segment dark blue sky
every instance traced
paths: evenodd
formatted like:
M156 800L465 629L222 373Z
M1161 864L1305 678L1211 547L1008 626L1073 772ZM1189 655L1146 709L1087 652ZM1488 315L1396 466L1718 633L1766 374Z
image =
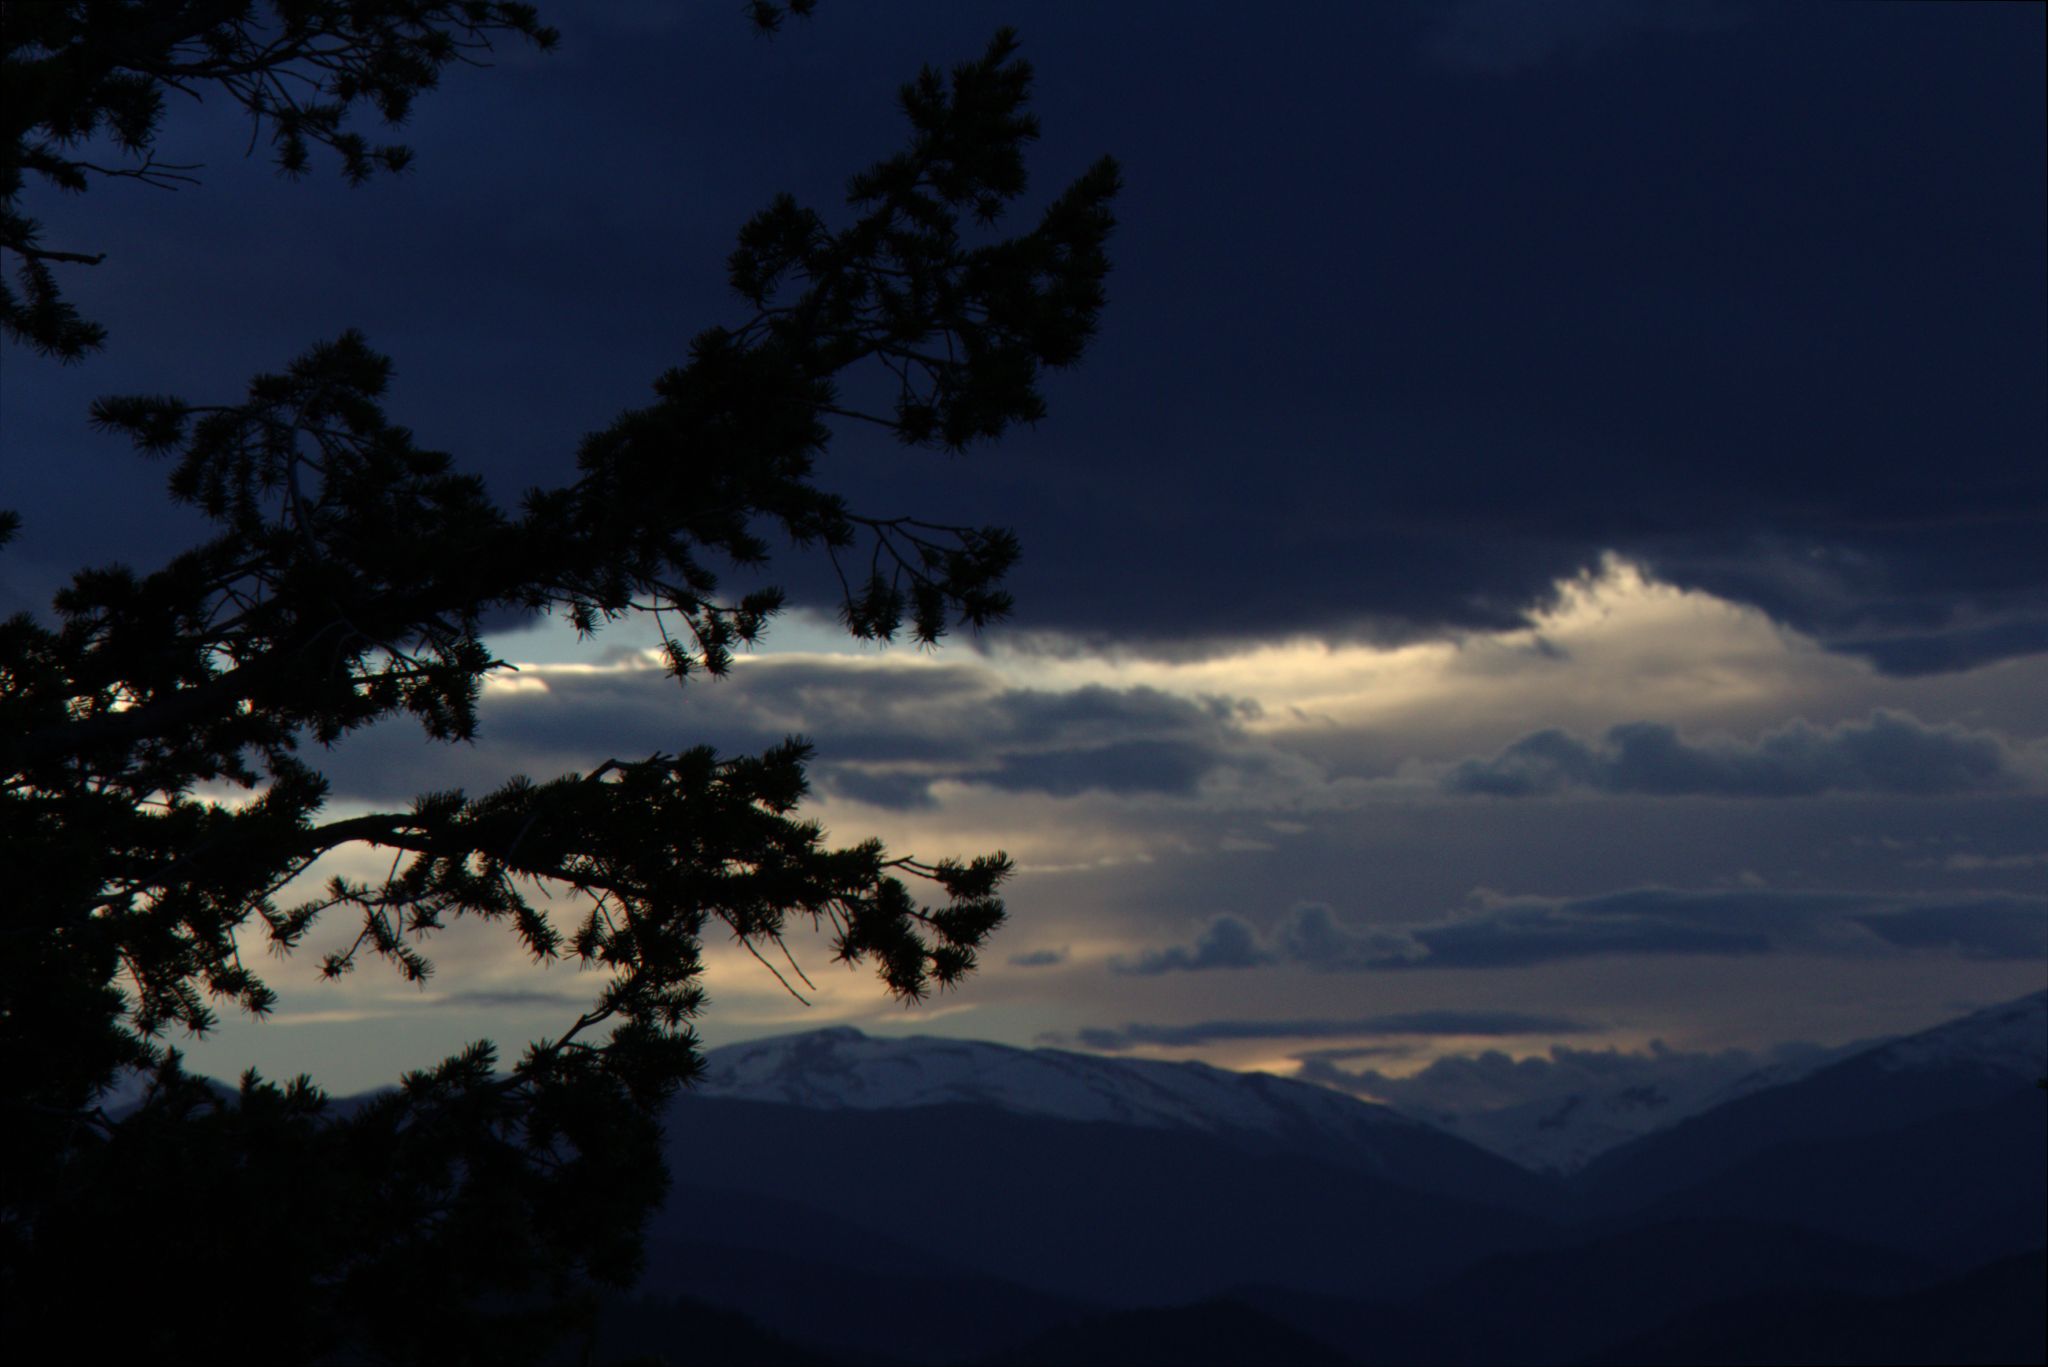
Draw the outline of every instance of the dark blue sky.
M729 5L544 4L563 47L451 75L407 126L416 169L349 191L326 164L292 185L253 158L235 110L173 104L162 154L206 163L204 186L166 194L119 182L31 200L51 246L111 254L65 284L113 333L106 353L67 369L8 350L0 503L26 513L23 538L0 559L0 608L35 606L82 560L160 561L194 535L140 459L83 424L92 395L139 389L223 401L312 342L357 326L398 365L392 412L504 492L567 480L576 438L636 404L702 327L742 317L721 273L736 228L779 190L832 213L845 177L902 141L892 92L920 66L976 56L999 24L1015 24L1037 69L1033 207L1105 152L1125 168L1104 331L1036 429L956 459L842 432L826 468L863 510L1010 524L1024 539L1016 618L978 655L772 659L692 714L636 679L562 675L550 696L504 696L466 770L568 769L684 725L739 745L803 728L821 740L821 801L835 832L1027 850L1015 946L1047 966L990 973L976 1032L1008 1035L1224 1015L1212 995L1227 977L1242 1017L1497 1005L1571 1016L1623 1048L1656 1032L1736 1043L1925 1022L2038 984L2048 603L2048 352L2042 6L1459 2L1333 6L826 3L766 41ZM1550 935L1510 992L1503 973L1330 974L1287 946L1317 923L1360 965L1409 963L1429 946ZM336 761L340 797L385 801L412 739L390 735ZM1805 982L1795 964L1825 963L1835 987L1747 1035L1729 1022ZM1130 964L1196 960L1219 933L1241 947L1236 972L1131 974ZM1684 945L1740 942L1750 978L1700 976ZM507 654L543 665L561 643L540 632L504 637ZM775 641L822 649L827 633L793 620ZM815 592L817 566L777 571Z

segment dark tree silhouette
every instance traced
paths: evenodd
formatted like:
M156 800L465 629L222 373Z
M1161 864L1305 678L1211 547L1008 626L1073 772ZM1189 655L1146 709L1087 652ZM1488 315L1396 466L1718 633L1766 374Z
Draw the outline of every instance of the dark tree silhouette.
M960 450L1041 415L1040 369L1075 362L1097 325L1117 168L1106 159L1059 195L1029 232L970 245L960 218L992 226L1024 188L1030 71L1005 30L979 59L904 87L909 146L852 179L843 226L784 196L747 224L727 267L745 319L701 333L644 406L583 440L571 480L506 508L383 412L390 363L353 332L312 348L229 404L144 396L100 400L92 418L170 462L171 496L202 511L218 531L153 574L116 566L78 573L46 623L22 614L0 626L0 847L8 852L0 1017L11 1156L0 1195L0 1292L11 1346L55 1333L124 1360L380 1358L497 1361L531 1358L587 1313L594 1284L630 1282L646 1217L664 1190L657 1116L696 1069L701 937L720 927L767 959L799 925L825 932L837 960L872 963L890 991L910 1000L959 981L1002 916L1003 855L926 863L868 844L836 849L795 811L805 791L803 742L724 759L705 748L605 760L579 776L421 795L408 809L323 821L319 746L405 712L436 742L474 736L481 682L500 667L479 637L483 614L502 607L561 610L587 632L631 612L657 616L674 677L721 673L783 601L763 575L773 537L870 568L844 583L844 622L856 637L926 641L1001 617L1016 544L1007 531L859 515L812 477L836 419L880 425L907 443ZM495 27L554 41L523 5L277 2L260 17L251 4L7 6L11 167L5 229L28 274L6 322L30 346L71 357L100 336L63 304L15 195L23 165L65 185L93 169L64 159L66 140L108 121L148 174L162 92L215 82L275 133L282 167L299 169L309 141L334 147L351 177L405 159L342 130L347 105L366 97L388 118ZM422 936L464 914L507 924L536 958L572 957L603 972L604 989L581 1017L504 1069L486 1042L342 1114L306 1077L281 1086L247 1074L233 1098L184 1073L165 1033L208 1029L220 1002L262 1015L273 997L243 952L260 943L288 951L330 912L361 917L354 946L323 963L336 976L367 954L423 979ZM391 876L288 900L315 859L349 845L391 852ZM872 411L840 395L839 378L871 366L890 374L894 400ZM112 1117L98 1100L124 1068L151 1078L140 1108ZM268 62L280 52L312 65L310 95ZM240 803L202 795L222 781L248 790ZM772 29L784 8L754 5L754 21ZM720 573L758 580L726 595ZM16 103L17 68L39 81Z

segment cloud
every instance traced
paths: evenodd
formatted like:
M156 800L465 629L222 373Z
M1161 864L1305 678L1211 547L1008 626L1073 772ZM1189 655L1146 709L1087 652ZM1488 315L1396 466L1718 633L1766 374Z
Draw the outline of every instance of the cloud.
M1012 955L1008 961L1012 966L1027 968L1050 967L1066 963L1069 958L1069 951L1064 948L1048 948Z
M937 802L931 791L932 778L929 772L916 769L880 768L828 763L814 768L820 787L829 794L874 806L898 810L928 809L936 806Z
M2027 6L1961 26L1937 7L1844 26L1827 7L1753 6L1769 42L1656 41L1721 23L1729 9L1663 0L1444 0L1428 7L1332 6L1290 35L1298 60L1234 64L1241 145L1290 153L1234 158L1231 202L1203 214L1204 175L1159 175L1153 223L1178 223L1120 261L1119 358L1069 377L1062 441L1032 452L1034 479L1015 480L1008 461L951 467L965 498L1023 533L1018 624L1166 651L1200 638L1426 634L1511 625L1610 548L1908 674L2048 649L2042 513L2042 374L2038 21ZM565 211L533 207L493 221L478 180L446 195L444 230L468 252L423 252L379 281L314 282L268 244L288 225L312 260L423 225L404 199L273 197L262 174L215 168L237 211L179 223L140 205L94 204L100 228L186 262L122 305L115 371L47 373L9 408L9 438L79 478L49 478L8 574L38 608L75 549L154 563L184 538L124 452L84 440L77 416L93 393L161 384L217 396L301 344L299 316L386 315L411 398L394 417L446 435L505 491L563 479L578 432L641 394L680 317L716 318L725 301L677 263L723 255L722 232L776 188L829 199L884 126L852 117L879 53L835 50L835 78L760 107L764 122L678 250L669 174L619 192L600 172L610 159L558 158L540 202L570 206L602 191L660 298L525 273L523 263L574 250L583 226ZM576 52L547 59L568 104L485 82L465 93L515 145L560 137L593 109L670 110L679 59L715 108L748 98L765 72L711 41L686 58L598 23ZM1186 60L1148 40L1142 8L1071 6L1035 17L1036 40L1062 55L1072 106L1140 60ZM1141 164L1179 166L1174 131L1203 116L1204 91L1168 83L1175 114L1113 121L1100 136ZM1373 213L1329 212L1304 165L1356 164L1364 129L1405 130L1371 155ZM677 149L660 116L611 119L602 133L632 165L669 165ZM225 296L242 299L233 345L186 346L175 323ZM1263 23L1250 8L1183 35L1225 63ZM1547 72L1587 56L1569 80L1455 81L1415 67L1415 36L1435 59L1469 72ZM818 586L795 600L832 609L837 587L821 557L788 567ZM1204 270L1222 251L1273 264L1257 284ZM483 175L492 162L422 145L437 174ZM1727 118L1701 119L1702 100L1734 93ZM541 341L532 317L582 320ZM1899 97L1903 68L1924 97Z
M1615 954L1744 955L1766 953L1775 946L1770 933L1759 924L1770 917L1757 914L1740 895L1666 893L1656 889L1571 901L1527 899L1505 903L1478 915L1410 931L1423 952L1365 967L1500 968Z
M1503 796L1545 795L1572 789L1654 796L1790 797L1832 792L1860 792L1926 796L2006 790L2022 784L2008 744L1998 736L1950 725L1930 727L1903 713L1878 710L1865 721L1820 728L1803 721L1766 733L1754 743L1723 740L1694 745L1681 739L1673 726L1640 721L1611 728L1602 741L1590 744L1555 729L1525 735L1490 758L1463 761L1444 775L1443 786L1451 792Z
M2027 960L2048 957L2048 914L2044 914L2044 899L2019 896L1996 896L1944 905L1910 906L1854 918L1856 922L1889 944L1904 949L1948 949L1970 958L1998 960Z
M1258 933L1243 920L1227 914L1215 917L1191 945L1147 951L1134 960L1112 960L1111 971L1132 976L1152 976L1171 972L1250 968L1280 961L1280 956L1262 946Z
M1416 1073L1398 1077L1372 1069L1340 1069L1335 1051L1313 1051L1297 1055L1299 1078L1382 1101L1419 1116L1448 1119L1533 1104L1565 1103L1591 1095L1625 1096L1632 1092L1643 1101L1682 1102L1706 1097L1765 1069L1797 1070L1844 1051L1808 1044L1786 1044L1762 1054L1736 1048L1717 1052L1684 1052L1653 1040L1645 1050L1585 1049L1553 1044L1547 1054L1517 1059L1500 1050L1438 1058Z
M1868 658L1888 675L1910 677L1964 670L2004 659L2048 651L2048 617L2022 613L1984 624L1963 623L1936 630L1879 635L1852 635L1832 642L1834 649Z
M1957 872L1970 872L2029 868L2037 866L2048 866L2048 852L2030 852L1988 856L1966 851L1948 856L1939 863L1945 870Z
M1714 0L1661 0L1653 5L1634 0L1456 0L1430 8L1435 22L1422 39L1425 54L1454 69L1483 74L1509 74L1540 67L1561 59L1585 59L1629 39L1651 33L1695 34L1729 26L1734 20L1726 6Z
M1189 1047L1222 1042L1386 1036L1505 1036L1585 1033L1598 1027L1569 1017L1488 1010L1431 1010L1346 1019L1213 1020L1181 1025L1130 1022L1119 1028L1089 1028L1076 1032L1075 1039L1089 1048L1118 1053L1142 1046ZM1359 1049L1336 1051L1348 1057L1360 1055ZM1365 1052L1387 1052L1376 1048Z
M1328 905L1319 903L1298 904L1280 924L1275 937L1281 958L1327 971L1364 968L1420 959L1429 951L1409 932L1395 928L1346 926L1338 922Z
M1257 704L1241 699L1181 696L1144 685L1113 687L1097 683L1061 690L1006 686L998 673L977 661L836 656L750 659L725 679L679 686L646 659L632 658L607 667L534 665L486 690L480 725L489 747L425 745L410 724L388 724L346 739L316 760L338 796L390 801L432 787L486 790L519 771L540 779L586 768L608 756L631 758L707 743L725 753L758 752L794 733L821 738L811 776L824 793L895 810L930 808L936 782L974 784L1010 793L1193 796L1208 776L1222 769L1262 770L1273 758L1246 738L1242 725L1258 715Z
M1785 952L1862 956L1902 951L1945 951L1976 959L2028 960L2048 957L2048 897L1876 894L1746 888L1703 890L1640 888L1581 898L1490 898L1475 911L1430 923L1390 926L1347 926L1322 903L1299 904L1267 935L1235 916L1218 916L1192 945L1159 947L1112 968L1130 975L1288 964L1332 972L1413 968L1504 969L1608 955L1757 955Z
M453 992L433 997L429 1004L438 1008L538 1008L584 1010L590 1006L600 985L594 982L590 992L583 994L531 989L478 989Z
M1216 767L1219 759L1211 747L1185 741L1137 740L1081 748L1005 755L995 768L961 774L962 781L979 782L1011 792L1037 791L1064 797L1095 790L1117 793L1192 793L1203 776Z

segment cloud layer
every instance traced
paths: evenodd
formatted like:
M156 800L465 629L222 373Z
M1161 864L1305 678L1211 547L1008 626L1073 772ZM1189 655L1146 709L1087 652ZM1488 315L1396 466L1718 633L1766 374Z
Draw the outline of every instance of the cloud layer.
M1087 1028L1074 1033L1075 1041L1090 1048L1114 1053L1147 1046L1184 1048L1223 1042L1333 1038L1551 1035L1581 1033L1598 1028L1574 1017L1491 1010L1446 1009L1387 1014L1347 1019L1208 1020L1185 1024L1129 1023L1117 1028ZM1357 1050L1341 1050L1344 1057L1356 1056Z
M1554 729L1531 733L1489 758L1464 761L1446 775L1442 784L1450 792L1512 796L1544 795L1572 789L1621 794L1665 796L1789 797L1834 792L1862 792L1929 796L2011 789L2023 781L2006 743L1996 736L1952 726L1928 727L1906 714L1877 710L1865 721L1824 728L1801 721L1767 733L1754 743L1726 740L1698 744L1686 742L1671 725L1639 721L1611 728L1602 741L1589 743Z
M1696 891L1641 887L1586 898L1489 898L1476 910L1433 923L1398 926L1355 925L1339 920L1325 903L1298 903L1266 934L1234 914L1217 916L1188 944L1158 947L1111 963L1113 971L1132 977L1288 964L1328 972L1424 968L1509 969L1604 955L1758 955L1785 951L1854 956L1913 950L1939 950L1982 960L2048 959L2048 897L2017 895L1912 895L1754 889Z
M636 658L598 669L535 668L486 693L484 724L491 742L488 754L476 748L427 745L409 725L389 725L347 740L320 761L337 794L384 801L431 787L495 785L514 771L540 777L588 767L607 756L635 757L688 744L711 744L723 752L759 751L794 733L827 739L811 775L825 793L902 811L930 807L935 782L967 783L1015 794L1189 797L1219 767L1261 769L1272 759L1243 735L1243 723L1259 714L1255 702L1219 697L1188 698L1143 685L1119 688L1091 684L1063 691L1011 686L970 658L937 663L909 658L813 657L751 659L730 678L680 690L657 668Z
M1422 39L1424 54L1458 71L1490 75L1509 75L1538 68L1562 59L1587 59L1634 38L1649 34L1694 35L1726 28L1738 21L1728 6L1716 0L1666 0L1650 6L1627 0L1449 0L1429 7L1433 23Z
M1645 1100L1707 1096L1768 1069L1800 1069L1840 1052L1808 1044L1788 1044L1763 1053L1739 1049L1705 1052L1680 1051L1654 1040L1643 1050L1585 1049L1553 1044L1544 1055L1516 1058L1499 1049L1437 1058L1417 1072L1397 1076L1374 1068L1348 1069L1338 1066L1345 1051L1312 1051L1298 1055L1298 1077L1391 1104L1417 1115L1448 1119L1534 1104L1559 1104L1590 1096L1623 1094L1636 1088Z

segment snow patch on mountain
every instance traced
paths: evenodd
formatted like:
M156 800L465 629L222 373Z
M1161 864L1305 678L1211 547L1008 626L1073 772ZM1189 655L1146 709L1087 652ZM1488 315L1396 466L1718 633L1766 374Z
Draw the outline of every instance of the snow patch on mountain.
M1750 1093L1794 1081L1865 1046L1860 1044L1837 1050L1817 1049L1744 1070L1732 1081L1720 1070L1673 1066L1660 1078L1641 1078L1601 1088L1588 1088L1479 1112L1430 1116L1443 1128L1535 1172L1574 1173L1608 1150Z
M2022 1078L2037 1078L2048 1072L2048 990L1982 1010L1886 1045L1871 1052L1869 1061L1886 1071L1965 1067Z
M1336 1135L1362 1127L1424 1128L1391 1109L1306 1084L1265 1074L1236 1073L1195 1062L1110 1059L1047 1048L1025 1049L983 1042L931 1037L875 1038L847 1026L753 1041L710 1050L704 1079L691 1089L695 1096L773 1102L815 1109L891 1109L948 1104L977 1104L1025 1115L1170 1129L1241 1130L1281 1135L1306 1129Z
M1500 1050L1438 1058L1418 1072L1403 1076L1343 1068L1335 1056L1304 1055L1301 1077L1385 1103L1535 1172L1571 1173L1608 1150L1750 1092L1789 1082L1869 1046L1868 1042L1832 1049L1810 1044L1787 1044L1764 1055L1740 1049L1689 1053L1653 1040L1646 1050L1589 1049L1557 1044L1544 1055L1516 1058Z
M1569 1174L1611 1149L1750 1094L1787 1084L1837 1063L1860 1057L1888 1070L1966 1065L2030 1078L2048 1073L2048 991L1979 1012L1907 1038L1830 1047L1791 1043L1768 1052L1685 1053L1655 1043L1647 1053L1555 1047L1548 1057L1513 1059L1498 1052L1440 1059L1410 1078L1345 1071L1319 1059L1306 1061L1301 1079L1236 1073L1199 1063L1116 1058L935 1037L876 1038L848 1026L753 1041L712 1050L695 1095L781 1103L815 1109L891 1109L948 1104L986 1105L1019 1114L1160 1128L1310 1135L1341 1142L1363 1130L1429 1129L1455 1136L1532 1171Z
M1904 1038L1860 1041L1832 1048L1784 1044L1764 1058L1734 1050L1716 1054L1687 1054L1654 1045L1647 1055L1556 1048L1549 1059L1511 1060L1500 1054L1440 1060L1408 1080L1355 1073L1346 1081L1366 1092L1532 1170L1571 1174L1612 1148L1757 1092L1795 1082L1836 1064L1858 1063L1888 1072L1963 1067L2029 1080L2048 1074L2048 991L1985 1009ZM1479 1098L1500 1096L1513 1086L1527 1089L1527 1099L1486 1106Z

